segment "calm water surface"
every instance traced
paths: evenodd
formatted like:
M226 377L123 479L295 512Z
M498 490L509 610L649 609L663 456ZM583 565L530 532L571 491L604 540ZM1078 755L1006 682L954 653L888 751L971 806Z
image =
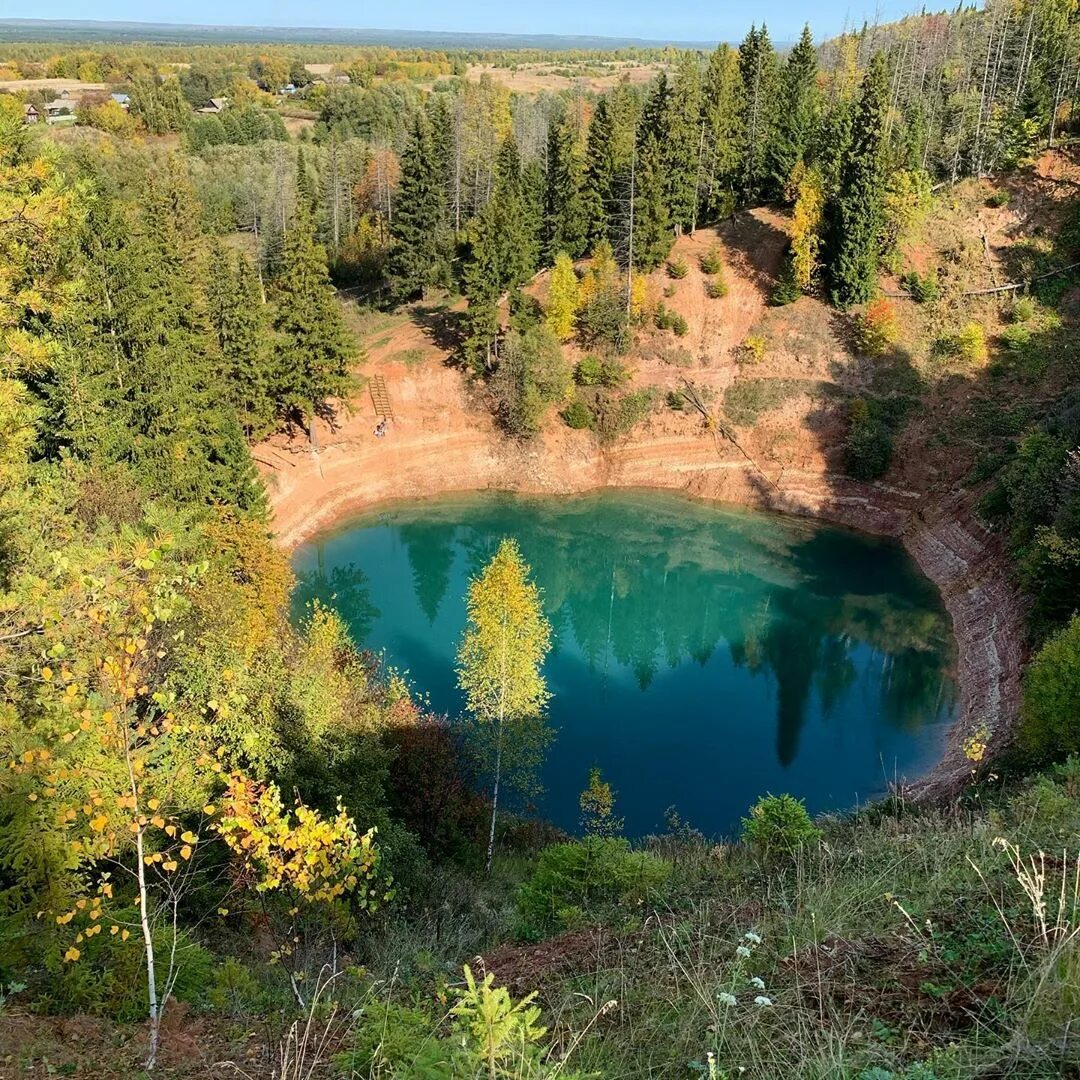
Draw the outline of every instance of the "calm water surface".
M755 797L767 791L803 796L812 811L842 808L876 795L897 775L915 775L933 763L955 710L954 643L940 597L898 543L791 518L712 507L666 493L609 492L581 497L469 496L403 504L357 519L297 550L297 614L316 597L340 610L358 643L384 653L440 711L455 717L462 703L454 677L454 654L464 624L466 587L505 536L515 536L543 591L556 642L545 667L557 737L548 754L539 812L569 830L578 828L578 795L593 764L613 783L630 836L661 830L668 806L709 835L731 833Z

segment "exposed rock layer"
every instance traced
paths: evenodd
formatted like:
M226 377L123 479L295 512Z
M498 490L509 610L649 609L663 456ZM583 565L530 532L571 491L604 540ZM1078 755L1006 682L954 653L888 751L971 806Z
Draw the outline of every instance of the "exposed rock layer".
M961 707L942 758L927 776L903 782L906 796L926 800L954 795L972 774L963 744L985 724L992 753L1007 741L1014 727L1020 696L1024 606L1009 578L999 540L974 520L965 492L926 496L883 485L857 484L822 471L782 470L767 476L713 435L644 436L614 447L600 449L588 438L520 445L502 439L480 425L471 430L435 424L435 430L395 430L388 439L352 439L330 444L316 457L294 443L263 448L278 540L289 549L346 516L385 501L485 489L535 493L576 493L607 487L679 489L694 497L782 511L899 537L925 574L938 586L951 617L957 642Z

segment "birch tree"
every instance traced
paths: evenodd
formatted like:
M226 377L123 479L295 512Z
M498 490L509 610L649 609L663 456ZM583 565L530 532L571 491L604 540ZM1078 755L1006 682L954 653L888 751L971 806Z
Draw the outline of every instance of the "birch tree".
M540 593L514 539L504 539L486 569L470 583L467 601L467 624L458 652L458 684L465 695L465 707L479 734L483 756L493 778L490 822L485 867L490 875L494 852L499 799L505 774L512 774L520 787L522 779L533 779L545 739L537 724L550 697L541 668L551 646L551 627L543 613Z

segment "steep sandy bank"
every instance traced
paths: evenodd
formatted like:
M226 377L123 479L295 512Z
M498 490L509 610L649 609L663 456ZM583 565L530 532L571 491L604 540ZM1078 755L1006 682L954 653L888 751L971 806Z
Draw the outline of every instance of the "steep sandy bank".
M563 430L524 446L500 438L480 416L470 428L433 417L429 423L396 425L388 438L375 440L367 430L328 444L316 458L300 445L279 443L261 449L280 543L290 548L344 517L387 500L430 496L459 491L493 489L531 493L576 493L603 487L651 487L681 490L695 497L780 510L899 537L927 576L938 585L952 620L957 641L961 709L940 762L926 777L905 780L905 790L912 798L929 799L955 794L972 770L963 750L964 741L983 723L990 729L994 748L1007 741L1017 714L1020 686L1023 604L1007 578L999 544L970 514L962 493L939 499L881 485L861 485L832 477L821 467L770 469L767 478L730 446L705 433L638 432L624 445L600 449L588 435Z

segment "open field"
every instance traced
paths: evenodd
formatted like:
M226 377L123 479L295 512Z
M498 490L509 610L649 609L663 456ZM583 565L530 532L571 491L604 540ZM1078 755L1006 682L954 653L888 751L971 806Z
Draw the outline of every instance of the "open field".
M610 90L625 76L632 84L645 84L652 80L661 68L661 65L642 65L631 62L613 62L601 65L594 64L582 68L580 75L570 74L575 69L559 63L532 63L510 68L487 64L475 64L469 66L466 76L470 81L479 81L484 74L516 93L556 92L568 88L579 87L593 91Z
M0 91L17 92L25 92L51 90L58 94L65 90L72 94L82 95L88 93L105 91L109 89L109 85L104 83L86 82L77 79L55 78L0 80Z

